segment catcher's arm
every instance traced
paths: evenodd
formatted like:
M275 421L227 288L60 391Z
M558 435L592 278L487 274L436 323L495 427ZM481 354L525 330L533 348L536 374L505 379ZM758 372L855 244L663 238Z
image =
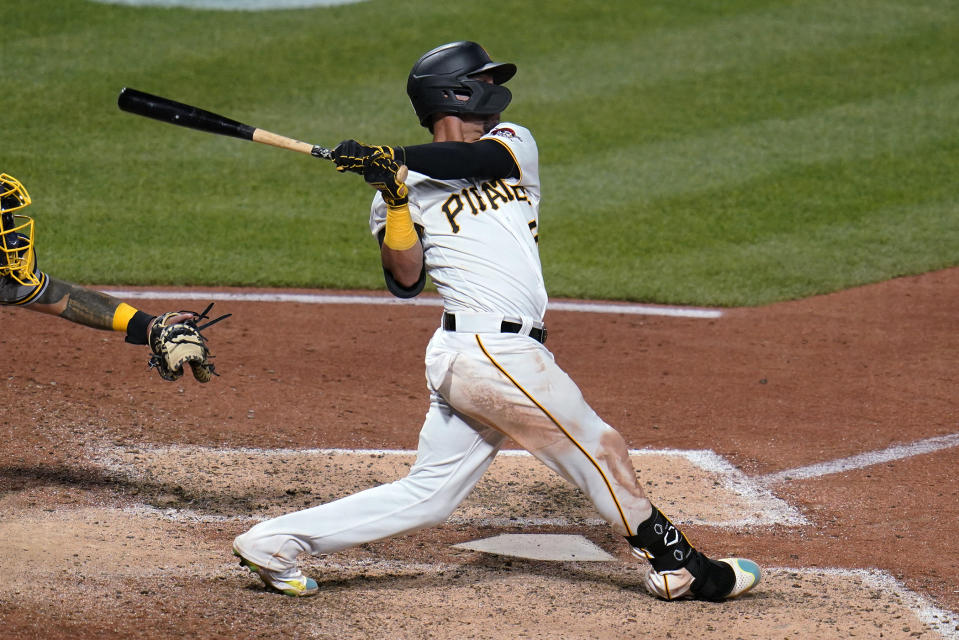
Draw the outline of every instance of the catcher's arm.
M45 290L32 302L27 305L27 309L58 316L75 323L103 330L124 331L127 335L126 341L135 344L148 344L149 329L154 317L135 308L110 295L51 277Z
M201 382L208 382L215 373L205 338L200 334L201 330L229 316L228 314L199 327L196 323L205 318L212 304L201 314L190 311L169 312L157 317L138 310L113 296L50 277L49 282L43 293L25 307L32 310L58 316L73 322L98 329L124 332L128 343L150 346L153 353L149 362L151 367L156 367L161 377L167 380L176 380L183 374L183 364L189 364L195 378Z

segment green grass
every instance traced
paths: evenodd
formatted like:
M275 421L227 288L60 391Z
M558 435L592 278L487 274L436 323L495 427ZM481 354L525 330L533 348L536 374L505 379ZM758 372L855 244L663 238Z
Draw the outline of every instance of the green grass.
M327 163L268 147L173 127L120 112L115 97L124 85L172 97L272 131L329 146L346 137L401 145L427 141L404 95L406 73L420 53L442 42L466 38L482 42L495 58L519 64L507 117L533 129L540 147L543 194L539 245L550 295L709 305L752 305L797 298L959 264L959 48L959 7L954 0L878 1L594 2L393 3L379 0L341 7L252 13L110 6L82 0L6 0L4 18L0 169L24 181L34 198L40 265L58 277L85 283L383 288L376 246L367 229L370 190L355 176L338 175Z

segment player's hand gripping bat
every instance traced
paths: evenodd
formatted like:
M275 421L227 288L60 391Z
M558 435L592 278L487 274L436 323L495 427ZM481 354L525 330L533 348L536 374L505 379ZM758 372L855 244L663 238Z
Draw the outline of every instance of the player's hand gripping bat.
M331 149L301 141L248 125L196 107L127 87L121 90L118 99L118 105L121 110L177 125L211 133L244 139L306 154L333 161L333 153ZM403 165L397 173L397 179L401 182L405 181L407 169Z

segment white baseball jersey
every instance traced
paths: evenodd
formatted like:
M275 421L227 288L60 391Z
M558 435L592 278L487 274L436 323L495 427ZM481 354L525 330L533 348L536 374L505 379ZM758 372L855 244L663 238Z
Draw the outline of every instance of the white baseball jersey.
M513 123L502 123L482 138L497 140L509 149L521 171L518 179L485 179L481 178L440 180L412 171L406 181L410 190L409 207L414 224L424 227L423 244L427 271L444 301L446 310L501 314L508 317L542 321L547 305L547 295L543 280L537 242L540 190L537 146L529 130ZM371 208L370 227L375 237L385 225L386 206L378 192Z

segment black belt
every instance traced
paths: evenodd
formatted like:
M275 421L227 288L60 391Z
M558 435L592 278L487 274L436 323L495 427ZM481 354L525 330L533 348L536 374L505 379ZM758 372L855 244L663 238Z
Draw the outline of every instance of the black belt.
M505 320L501 322L500 331L504 333L520 333L522 330L522 324ZM442 325L444 330L451 331L456 331L456 315L444 311ZM541 343L545 343L547 336L547 331L545 327L542 328L532 328L528 336Z

